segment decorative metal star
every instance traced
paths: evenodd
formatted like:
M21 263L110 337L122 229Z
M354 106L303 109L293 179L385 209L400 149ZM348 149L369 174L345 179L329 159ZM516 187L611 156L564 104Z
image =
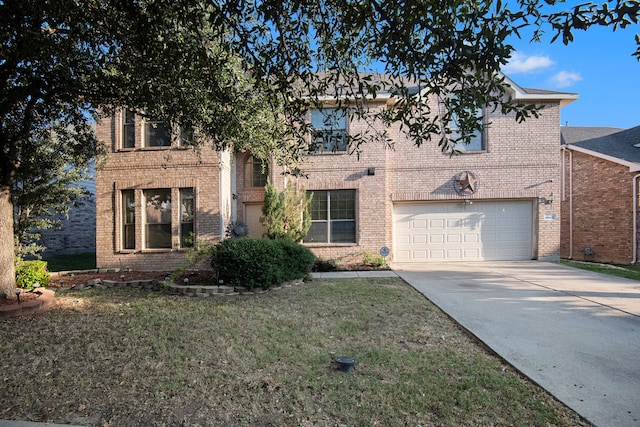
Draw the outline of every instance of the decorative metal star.
M465 171L459 174L455 181L455 189L458 194L463 195L467 195L475 193L477 189L478 180L472 172Z

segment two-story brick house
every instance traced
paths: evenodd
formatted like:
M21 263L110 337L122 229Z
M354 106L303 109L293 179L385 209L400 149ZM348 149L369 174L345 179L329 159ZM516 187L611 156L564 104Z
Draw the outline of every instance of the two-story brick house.
M409 262L558 259L560 243L560 205L553 200L560 190L560 108L576 99L578 95L522 88L507 78L509 95L520 102L546 105L539 116L518 124L514 118L488 109L482 113L487 128L456 156L441 152L436 143L417 147L401 133L398 125L387 130L393 141L393 150L379 143L367 143L359 157L349 155L339 135L346 133L356 133L368 124L332 114L331 106L309 113L309 119L320 137L318 149L310 153L301 166L306 178L293 178L274 165L265 169L248 154L232 154L204 148L199 157L162 133L161 123L145 122L125 111L100 124L97 133L111 148L105 166L97 173L97 267L130 267L136 269L171 269L183 264L181 248L190 243L184 237L193 231L197 239L220 240L229 221L242 221L248 224L251 235L261 235L260 219L266 176L279 189L289 180L313 193L311 229L304 243L323 259L337 259L355 256L365 251L377 253L383 247L390 248L390 261ZM370 108L389 108L395 101L390 95L379 94L371 103ZM322 150L322 138L329 138L334 145L333 150ZM432 111L439 111L437 101L432 100ZM328 115L332 126L325 129Z

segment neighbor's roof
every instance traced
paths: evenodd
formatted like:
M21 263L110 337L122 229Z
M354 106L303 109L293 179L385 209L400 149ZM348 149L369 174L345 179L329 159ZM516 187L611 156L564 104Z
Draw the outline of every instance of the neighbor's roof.
M624 130L623 128L605 127L562 126L561 129L561 142L564 144L572 144L609 135Z
M613 128L590 128L596 130L589 135L588 128L582 128L574 134L582 133L588 137L584 139L576 139L575 135L569 136L573 131L564 130L569 128L563 127L561 133L566 141L567 147L571 150L582 152L620 164L624 165L629 167L631 172L640 171L640 125L633 128L606 133ZM573 137L573 143L569 140ZM564 137L566 132L567 138Z

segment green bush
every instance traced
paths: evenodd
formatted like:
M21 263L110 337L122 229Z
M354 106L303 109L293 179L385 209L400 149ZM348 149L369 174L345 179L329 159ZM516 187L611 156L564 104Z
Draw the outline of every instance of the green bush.
M335 271L338 267L338 265L336 261L332 259L328 260L320 259L322 258L317 258L314 263L313 267L313 271L316 272L326 272Z
M16 283L17 287L29 290L33 288L34 283L37 283L42 286L48 285L50 281L50 276L47 270L47 261L36 260L28 261L18 260L15 267Z
M362 255L363 261L363 265L376 268L385 266L385 261L384 257L378 254L366 251L364 251Z
M276 242L279 243L284 253L285 261L283 267L285 281L300 279L308 279L315 263L315 256L309 248L297 243L285 240L280 240Z
M285 281L308 277L313 263L313 256L307 248L295 243L263 238L245 238L241 239L227 239L217 244L212 254L211 266L217 271L219 280L229 286L241 286L250 289L261 288L266 289L270 287L279 285Z

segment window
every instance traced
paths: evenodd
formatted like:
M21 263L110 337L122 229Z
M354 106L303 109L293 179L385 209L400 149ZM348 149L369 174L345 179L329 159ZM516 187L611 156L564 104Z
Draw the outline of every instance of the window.
M471 139L468 144L462 141L456 142L453 148L458 151L462 152L481 151L485 150L484 137L484 132L482 131L476 130L471 137ZM452 112L450 126L451 133L450 137L452 141L459 140L462 136L459 116L456 112ZM483 110L480 109L475 116L478 120L482 120L484 126L484 117Z
M320 110L311 110L312 139L310 147L310 151L315 152L343 152L347 150L346 129L346 116L343 111L336 109L324 109Z
M135 207L134 190L124 190L121 192L122 208L122 248L128 250L135 249Z
M194 136L195 136L193 128L189 125L185 125L180 127L180 137L178 142L180 147L181 146L185 146L194 145Z
M145 219L145 248L153 249L164 248L171 248L172 233L171 226L171 189L155 189L143 191L145 211L144 209Z
M356 243L356 223L355 218L356 190L333 190L331 191L312 191L313 197L310 207L310 211L312 223L309 231L304 241L308 243Z
M193 247L194 245L194 192L192 188L188 188L184 189L180 189L180 248Z
M135 148L136 139L135 134L136 129L135 125L136 123L135 116L135 112L130 110L125 110L123 114L123 125L122 144L122 148Z
M171 146L171 131L163 122L155 119L145 120L145 137L144 141L146 147L167 147Z
M263 187L266 185L268 176L268 164L257 159L252 156L247 159L245 167L245 185L248 187Z

